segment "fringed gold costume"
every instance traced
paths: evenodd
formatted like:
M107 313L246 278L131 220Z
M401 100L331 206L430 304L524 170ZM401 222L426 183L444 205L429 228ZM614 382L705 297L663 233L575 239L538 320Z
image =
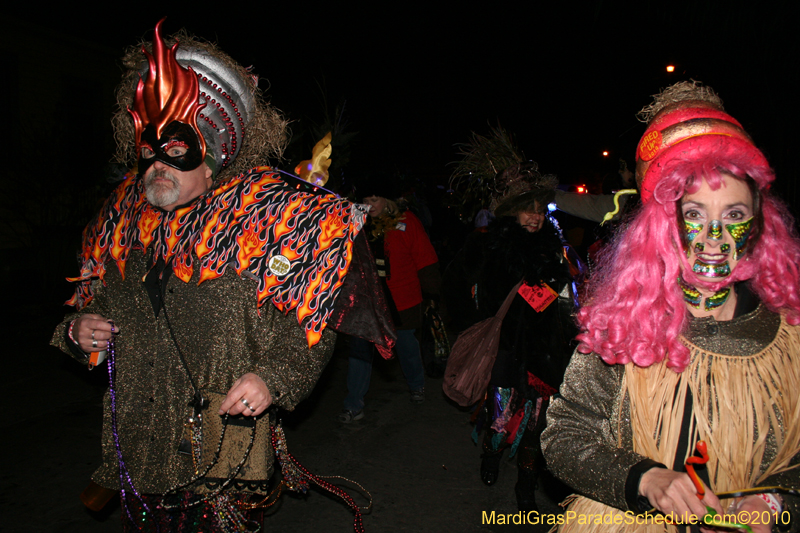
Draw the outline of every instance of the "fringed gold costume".
M691 352L691 364L683 373L674 373L663 362L644 369L633 365L608 367L594 355L582 356L567 373L583 383L563 387L564 398L557 400L551 408L550 424L544 438L549 466L576 489L588 495L571 497L566 503L574 519L564 524L559 531L677 532L683 528L639 520L630 512L626 513L620 477L642 458L650 458L669 466L673 466L688 402L692 413L689 423L689 454L698 440L707 441L710 459L707 468L712 491L721 492L775 484L796 485L798 474L797 463L800 452L800 399L796 393L800 388L800 327L788 325L783 318L771 341L759 343L746 338L748 326L763 337L765 323L776 316L762 308L730 323L705 321L710 327L736 329L743 337L714 342L713 338L697 339L697 344L684 339ZM723 347L731 341L750 346L750 353L727 355L710 350L709 346ZM586 458L603 459L607 461L610 478L603 479L603 462L596 467L585 464ZM610 415L602 424L592 416L580 416L580 408ZM581 419L585 421L584 436L572 439ZM617 392L611 404L601 405L611 399L609 385L616 385ZM556 453L554 443L565 444L567 449ZM786 508L797 507L788 499ZM593 396L579 398L574 393Z

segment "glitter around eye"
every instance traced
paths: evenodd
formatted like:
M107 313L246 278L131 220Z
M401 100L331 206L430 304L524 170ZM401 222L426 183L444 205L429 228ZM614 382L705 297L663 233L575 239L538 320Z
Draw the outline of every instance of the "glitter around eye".
M734 240L736 249L734 257L737 260L741 258L745 253L748 238L752 230L753 217L752 217L742 222L726 225L725 228Z
M686 231L688 240L690 244L700 232L703 228L702 224L690 222L688 221L684 221Z

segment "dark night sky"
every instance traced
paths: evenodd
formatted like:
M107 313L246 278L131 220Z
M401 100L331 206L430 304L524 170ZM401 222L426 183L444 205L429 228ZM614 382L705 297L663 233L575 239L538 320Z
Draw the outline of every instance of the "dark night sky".
M556 173L565 181L579 180L598 166L602 149L612 149L612 155L631 156L643 127L633 117L655 91L673 81L694 77L714 87L725 100L727 109L745 125L779 170L798 174L783 161L799 139L782 95L797 87L797 29L792 26L788 1L771 8L770 2L638 2L636 12L619 8L616 2L593 1L564 3L562 8L531 7L535 2L479 4L431 2L427 8L413 8L412 4L358 3L331 3L317 11L308 3L258 2L249 10L245 2L217 3L218 17L181 7L190 3L170 3L170 7L97 12L76 10L17 15L20 19L54 32L66 32L117 51L145 36L150 39L154 23L165 14L167 34L183 26L201 37L217 41L224 50L268 80L270 101L293 119L322 117L317 82L325 83L331 103L344 99L351 128L359 132L348 172L359 173L386 166L443 176L450 174L446 164L455 158L454 143L466 141L470 131L487 132L489 123L499 123L515 134L526 156L539 161L543 171ZM664 66L674 62L679 70L668 78ZM226 5L234 15L224 15Z

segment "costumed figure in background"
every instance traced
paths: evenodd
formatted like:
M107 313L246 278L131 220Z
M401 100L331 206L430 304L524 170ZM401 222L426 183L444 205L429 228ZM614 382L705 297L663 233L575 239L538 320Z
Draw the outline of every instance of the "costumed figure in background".
M474 232L445 273L443 294L453 325L460 331L495 314L518 283L523 281L502 322L498 351L485 400L478 410L474 439L485 429L482 447L481 478L487 486L497 482L503 450L510 447L510 455L518 454L518 480L515 489L519 510L526 511L536 510L535 495L538 477L545 467L539 440L551 396L556 393L574 347L572 340L577 332L572 315L577 304L572 276L565 246L555 223L547 213L547 206L553 200L557 179L551 175L541 175L535 162L527 161L513 148L512 156L503 160L518 161L498 174L491 160L483 167L460 164L456 172L467 172L488 182L492 200L490 208L496 218L490 223L486 232ZM474 135L473 142L462 149L466 162L491 152L485 145L501 143L514 147L504 131L492 138Z
M775 175L742 126L723 110L721 100L711 89L689 81L666 88L643 113L648 126L637 150L637 176L643 204L598 269L587 304L578 314L581 344L572 359L558 397L551 406L542 442L550 470L582 495L568 499L570 516L602 516L596 523L573 521L561 525L563 531L683 531L689 527L658 523L634 513L661 512L683 522L708 518L713 526L737 516L735 528L750 527L753 532L770 531L773 526L800 531L796 499L757 487L800 487L800 398L796 392L800 377L800 245L790 214L768 191ZM687 474L683 465L700 460L692 455L701 440L707 447L707 467L696 476ZM754 489L735 498L730 492Z
M373 179L361 184L358 194L369 208L369 223L365 228L376 263L378 273L385 288L397 333L396 352L410 391L410 398L413 403L423 403L425 396L424 392L425 376L419 343L415 333L421 325L424 307L439 299L441 280L437 255L419 219L410 211L401 211L392 197L390 184L381 180ZM343 423L350 423L364 418L364 398L369 388L372 370L372 344L363 338L351 337L350 342L350 354L347 379L348 394L344 401L344 408L338 418ZM382 355L388 358L391 354L381 350Z
M183 34L163 40L160 21L152 42L130 49L123 60L128 70L118 91L119 111L113 120L122 160L138 159L138 170L119 185L84 234L81 270L74 297L68 303L78 308L56 328L52 344L92 367L107 353L110 388L104 399L102 461L82 499L95 510L121 490L125 531L250 531L260 527L260 505L265 502L277 442L286 485L292 485L292 466L285 461L285 441L276 434L265 411L273 405L290 410L310 393L331 354L335 336L328 325L347 330L350 302L360 280L374 275L365 238L359 234L366 215L349 202L330 195L300 193L279 179L271 167L250 168L280 154L286 140L286 121L261 99L256 77L212 45ZM373 319L372 341L391 347L391 338Z

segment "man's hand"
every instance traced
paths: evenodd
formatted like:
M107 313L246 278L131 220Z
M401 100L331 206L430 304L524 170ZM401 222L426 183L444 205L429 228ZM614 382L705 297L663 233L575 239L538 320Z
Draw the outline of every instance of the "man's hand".
M112 325L107 318L96 314L84 314L74 321L72 327L72 337L83 351L87 353L105 350L112 335L118 333L119 329Z
M262 413L272 404L272 398L270 392L262 379L254 373L247 373L239 378L228 392L226 397L221 406L219 413L221 415L228 413L231 415L243 414L249 416L256 416Z
M652 468L641 477L639 488L639 494L647 498L652 505L664 514L672 513L681 519L695 515L699 521L707 514L706 505L711 506L719 513L723 512L718 498L707 488L703 501L698 498L696 489L687 473L680 473L666 468Z

